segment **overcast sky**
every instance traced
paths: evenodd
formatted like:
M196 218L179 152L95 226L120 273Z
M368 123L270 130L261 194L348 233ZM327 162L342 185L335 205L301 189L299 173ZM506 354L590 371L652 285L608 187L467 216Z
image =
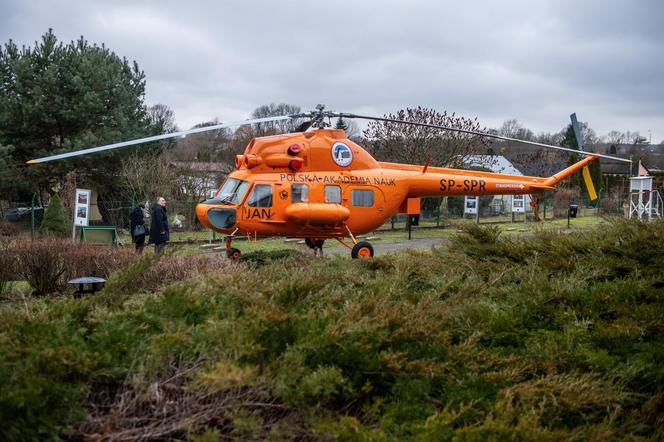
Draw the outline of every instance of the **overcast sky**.
M535 132L561 130L569 121L569 114L574 111L601 136L611 130L636 131L658 143L664 139L664 1L566 1L509 0L497 1L286 1L125 1L2 0L0 11L0 41L31 45L51 26L59 40L67 42L83 35L89 42L103 43L117 54L136 61L147 75L147 104L165 103L174 110L180 129L217 117L221 122L247 118L255 107L275 101L296 104L307 110L322 102L331 110L382 114L417 104L478 118L484 127L498 127L505 120L513 117Z

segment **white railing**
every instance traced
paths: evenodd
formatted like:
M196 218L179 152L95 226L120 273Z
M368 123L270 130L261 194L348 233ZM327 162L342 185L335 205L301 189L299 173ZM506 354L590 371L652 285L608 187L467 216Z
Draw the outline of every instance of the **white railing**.
M652 199L651 214L652 217L660 217L664 216L664 201L658 190L653 190L651 194Z

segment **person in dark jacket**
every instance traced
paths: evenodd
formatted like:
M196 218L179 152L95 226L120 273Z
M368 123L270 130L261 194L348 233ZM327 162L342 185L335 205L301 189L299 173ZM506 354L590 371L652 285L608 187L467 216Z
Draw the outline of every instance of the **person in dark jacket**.
M141 254L144 248L147 231L145 224L144 217L145 204L140 203L129 213L130 229L132 240L135 244L136 253Z
M163 197L159 197L156 204L153 206L151 225L149 236L150 243L153 243L155 247L155 253L161 253L170 237L169 236L169 229L166 208L166 201Z

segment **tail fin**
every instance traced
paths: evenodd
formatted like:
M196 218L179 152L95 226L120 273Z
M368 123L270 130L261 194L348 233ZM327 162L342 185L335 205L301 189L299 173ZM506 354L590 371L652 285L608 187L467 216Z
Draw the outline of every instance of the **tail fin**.
M594 156L588 156L565 169L561 171L546 179L542 184L546 186L552 187L553 186L562 180L590 163L599 158ZM591 178L590 177L589 172L587 177ZM592 186L592 179L591 181L590 181ZM592 188L594 193L594 186L593 188Z
M586 188L586 190L591 201L595 201L597 198L597 194L595 190L594 184L591 176L589 167L585 166L582 170L582 174L583 178Z

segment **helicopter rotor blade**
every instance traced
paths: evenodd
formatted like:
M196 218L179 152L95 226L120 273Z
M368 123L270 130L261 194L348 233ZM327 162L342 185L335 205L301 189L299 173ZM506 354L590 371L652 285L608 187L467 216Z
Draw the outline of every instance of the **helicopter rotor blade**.
M609 155L582 151L564 147L529 141L512 138L483 132L456 128L432 124L407 121L382 117L377 117L345 113L334 113L333 116L337 116L345 118L349 118L369 120L411 125L415 126L431 128L493 138L513 142L532 145L540 147L555 149L574 153L585 156L592 156L631 163L631 160Z
M95 147L29 160L26 164L35 164L83 155L105 151L123 147L184 136L191 134L199 133L244 125L268 122L280 121L299 118L305 116L305 114L295 114L291 115L279 116L251 119L196 128L188 130L153 136Z

